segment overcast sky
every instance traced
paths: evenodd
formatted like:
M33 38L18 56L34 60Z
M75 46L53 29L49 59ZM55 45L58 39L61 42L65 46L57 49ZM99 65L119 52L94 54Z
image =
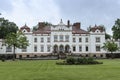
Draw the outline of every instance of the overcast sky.
M60 19L63 19L63 21L66 25L67 20L70 20L71 23L77 22L81 22L81 28L86 30L89 25L94 26L95 24L97 25L101 25L101 24L105 26L107 30L107 32L111 34L112 33L111 28L114 24L115 20L118 18L120 18L120 0L0 0L0 13L2 13L2 15L0 15L0 17L4 17L9 20L14 22L20 27L27 23L28 26L31 27L35 25L37 25L38 22L47 21L52 23L53 24L58 24L60 21Z

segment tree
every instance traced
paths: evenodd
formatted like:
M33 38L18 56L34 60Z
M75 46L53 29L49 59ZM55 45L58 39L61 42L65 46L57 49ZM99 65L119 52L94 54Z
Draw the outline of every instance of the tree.
M105 34L105 39L111 39L111 35L110 35L106 33Z
M25 35L21 32L16 32L18 33L10 33L6 36L5 40L5 44L10 47L13 47L13 60L15 60L15 49L18 48L26 48L29 44L27 39Z
M119 48L117 44L113 41L108 41L105 43L104 44L103 48L102 46L103 49L108 51L111 52L111 58L115 58L114 57L113 51L114 52L116 51L119 50Z
M7 35L8 34L12 32L12 33L16 33L18 31L18 27L14 22L10 22L7 20L3 18L0 18L0 39L5 39L5 38Z
M31 31L37 31L38 29L38 25L34 26L33 25L33 30Z
M120 19L117 19L115 22L115 23L112 28L113 33L113 37L115 40L120 39Z

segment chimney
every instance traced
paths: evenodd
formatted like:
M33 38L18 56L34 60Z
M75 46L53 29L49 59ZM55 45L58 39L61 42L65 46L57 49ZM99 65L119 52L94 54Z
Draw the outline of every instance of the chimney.
M78 29L80 29L80 25L81 26L80 22L77 22L72 25L74 26Z
M41 28L45 27L45 23L43 22L39 22L38 25L39 26L38 29L43 29Z
M70 20L67 21L67 26L70 27Z

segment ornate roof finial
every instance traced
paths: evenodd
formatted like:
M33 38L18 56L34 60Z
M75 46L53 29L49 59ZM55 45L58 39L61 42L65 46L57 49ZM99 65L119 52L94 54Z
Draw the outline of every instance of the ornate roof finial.
M95 26L96 27L97 27L96 23Z
M61 23L63 23L62 18L60 22Z

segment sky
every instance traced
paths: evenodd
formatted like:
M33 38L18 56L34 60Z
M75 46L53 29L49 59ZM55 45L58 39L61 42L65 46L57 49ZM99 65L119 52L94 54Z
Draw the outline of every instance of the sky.
M96 25L104 25L106 28L107 33L112 34L112 33L111 29L118 17L119 19L120 17L120 0L0 0L0 13L3 15L0 15L0 17L4 17L4 18L9 20L10 21L14 22L20 27L22 27L26 23L29 27L33 28L32 27L38 24L38 22L42 22L45 21L49 22L53 24L58 24L60 21L61 18L63 21L63 23L67 24L67 20L70 20L71 25L72 24L76 22L81 22L81 28L87 30L87 27Z

